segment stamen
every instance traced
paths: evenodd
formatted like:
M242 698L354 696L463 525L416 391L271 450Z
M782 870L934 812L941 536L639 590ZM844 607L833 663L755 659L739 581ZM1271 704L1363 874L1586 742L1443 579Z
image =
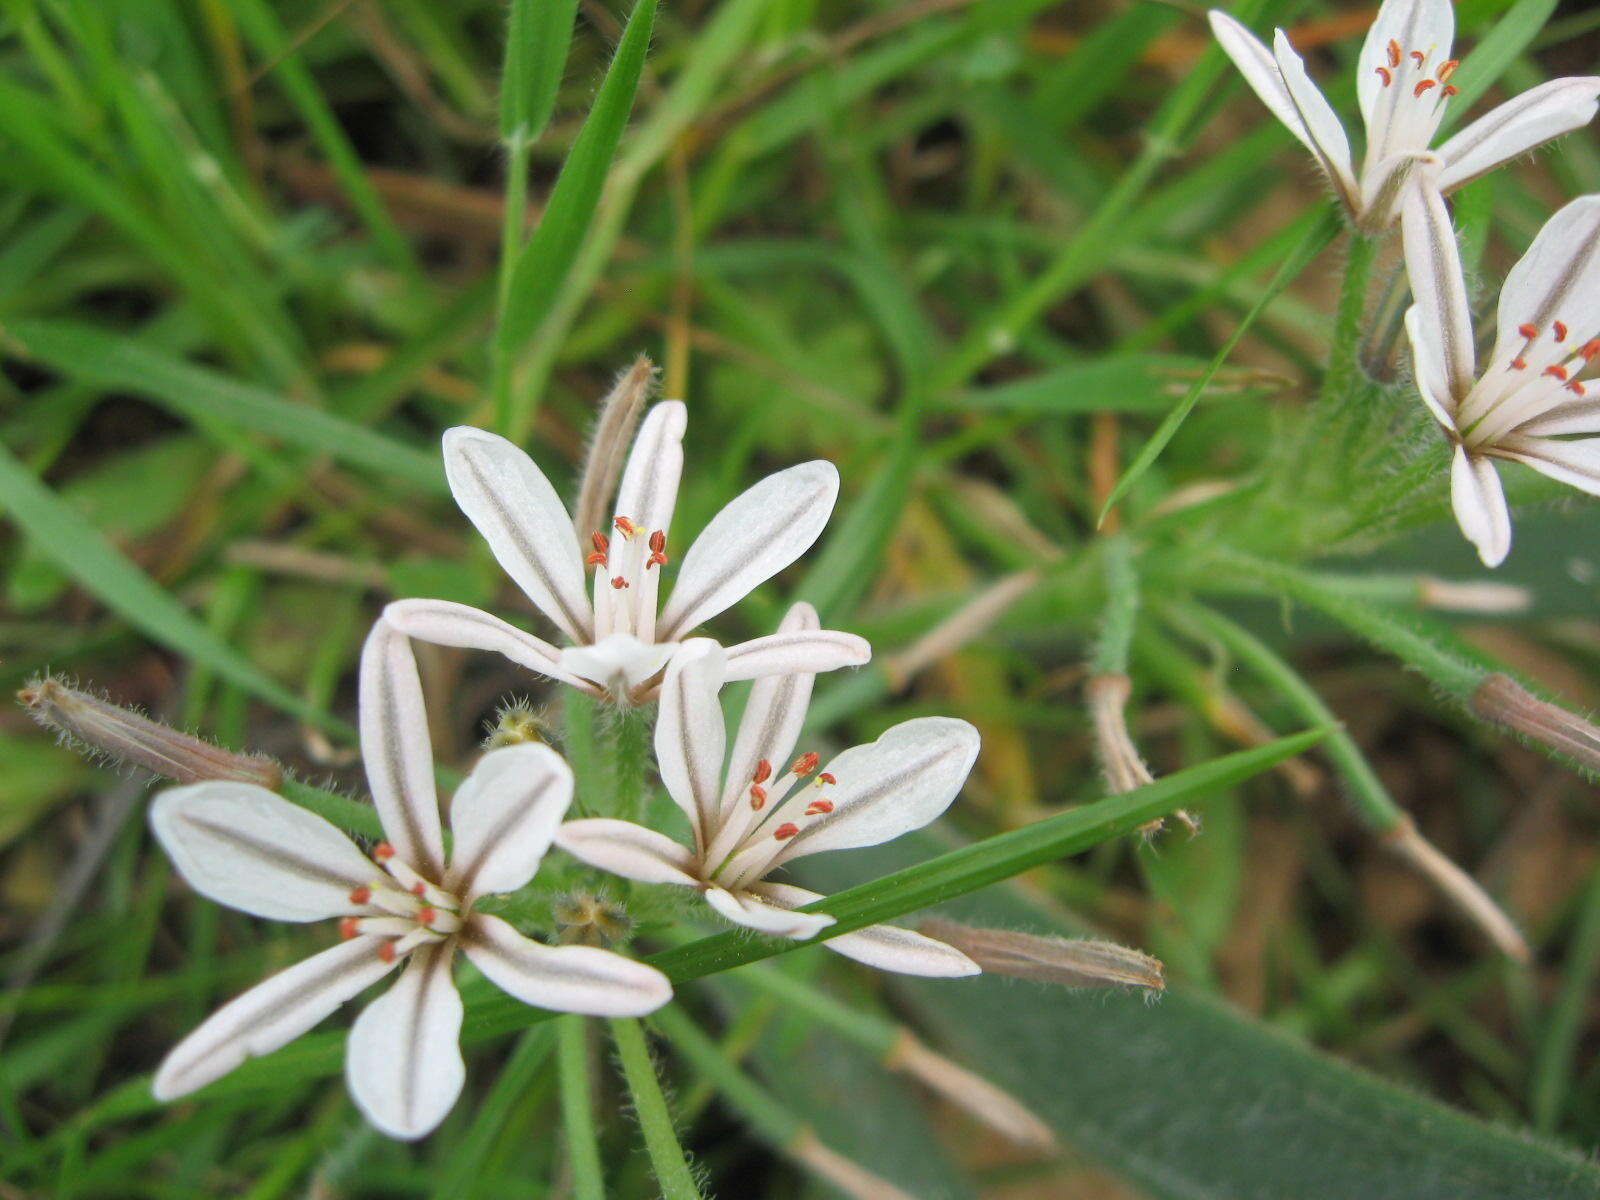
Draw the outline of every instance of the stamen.
M1393 79L1390 69L1382 66L1380 66L1374 69L1381 79L1383 87L1388 87L1392 85Z
M1577 380L1572 380L1566 384L1566 388L1581 397L1586 393L1583 384Z
M1436 86L1436 82L1431 79L1424 79L1415 85L1414 92L1414 97L1420 98L1426 91Z
M629 587L629 583L622 575L614 577L611 581L611 586L616 590L622 590Z
M387 841L377 843L373 850L373 858L380 863L385 861L393 857L395 853L394 848Z
M1391 39L1388 43L1387 48L1390 68L1394 68L1399 66L1402 59L1402 52L1399 43L1395 40Z
M1564 381L1568 378L1568 373L1561 365L1552 365L1545 368L1542 374Z
M1454 85L1446 85L1443 90L1443 95L1447 97L1452 97L1459 94L1459 88Z
M815 752L807 752L797 758L791 768L791 772L797 776L804 776L816 769L820 761L820 755Z
M765 805L768 794L766 789L757 784L753 784L749 790L751 809L759 812Z
M609 540L606 535L599 531L595 531L591 533L591 541L595 551L603 555L609 552Z
M431 907L423 907L416 915L416 920L421 924L425 926L431 926L438 916L437 911Z
M774 840L783 841L793 837L799 832L799 827L792 822L783 824L773 831Z
M637 532L637 526L628 518L618 514L613 521L614 526L623 537L630 540Z
M1519 370L1526 369L1527 365L1526 359L1520 356L1511 360L1509 366L1514 369Z
M1589 340L1577 353L1587 361L1592 359L1600 354L1600 338Z
M652 532L649 538L648 544L651 551L658 554L664 552L665 540L665 535L663 530L657 530Z
M809 804L804 811L806 816L816 816L830 813L835 809L832 801L824 799L817 799Z
M358 935L359 918L353 917L345 917L339 924L340 939L347 940L352 939Z
M772 775L772 766L769 760L764 758L759 760L752 777L752 782L758 784L763 783Z
M585 561L585 565L605 565L608 560L608 555L597 551L586 556Z
M1518 331L1521 335L1528 339L1537 339L1539 332L1537 326L1527 323L1519 326Z
M390 963L394 962L396 955L395 944L391 941L385 941L378 948L377 952L379 959L385 963Z
M411 885L409 889L410 893L418 897L423 897L426 893L426 885L420 880Z
M1426 56L1420 51L1413 50L1409 54L1419 68L1425 64Z
M368 904L372 897L372 890L370 886L362 885L351 890L348 898L351 903L361 905Z
M1562 321L1553 321L1552 328L1554 332L1554 337L1557 342L1564 342L1568 335L1568 328Z
M1439 66L1437 73L1438 80L1442 83L1447 83L1451 76L1460 65L1460 60L1449 60Z
M645 568L647 571L652 567L666 565L668 561L667 556L661 553L652 553L646 561Z
M824 785L837 785L837 780L835 776L828 772L824 772L818 775L816 782L819 786Z

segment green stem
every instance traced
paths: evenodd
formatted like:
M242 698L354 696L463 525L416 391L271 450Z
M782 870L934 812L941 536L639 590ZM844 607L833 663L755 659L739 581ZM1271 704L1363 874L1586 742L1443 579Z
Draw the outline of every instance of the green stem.
M526 207L528 169L532 140L524 131L517 131L508 141L508 157L497 289L497 323L505 320L513 268L522 246ZM508 437L515 436L512 386L514 359L496 339L492 347L492 391L496 430Z
M665 1097L661 1089L640 1022L631 1018L613 1018L610 1023L624 1077L629 1089L655 1175L664 1200L700 1200L701 1194L679 1143Z
M1105 538L1106 549L1104 567L1106 598L1100 626L1093 645L1091 669L1095 675L1123 675L1127 673L1129 651L1136 623L1139 604L1139 581L1133 557L1132 544L1125 535L1113 534Z
M1359 355L1364 333L1370 278L1379 243L1378 239L1352 230L1346 261L1329 364L1322 392L1323 399L1338 404L1348 395L1360 377Z
M610 814L638 823L645 823L649 805L649 792L646 786L647 766L651 756L650 729L642 715L631 711L618 711L610 731L612 754L612 789Z
M604 1200L604 1180L592 1104L586 1031L588 1019L578 1014L565 1014L557 1019L559 1080L563 1127L573 1182L573 1194L580 1200Z
M721 1048L686 1015L674 1005L656 1012L652 1019L672 1045L700 1074L704 1076L761 1137L779 1151L786 1150L806 1124L748 1076Z

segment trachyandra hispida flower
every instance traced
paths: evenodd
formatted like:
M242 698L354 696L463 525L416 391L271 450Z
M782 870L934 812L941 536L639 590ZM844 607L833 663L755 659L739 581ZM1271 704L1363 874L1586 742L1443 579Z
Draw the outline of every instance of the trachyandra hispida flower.
M726 731L718 693L725 677L726 655L712 640L694 639L673 659L664 679L655 735L656 759L666 790L688 817L695 841L692 850L652 829L616 819L582 819L563 824L556 843L584 862L630 879L698 888L712 907L730 921L770 935L805 940L834 923L829 915L790 911L823 898L814 891L768 880L768 874L806 854L878 844L929 824L948 808L964 783L978 752L979 736L971 724L951 718L920 718L892 727L874 743L844 751L824 766L815 752L790 758L804 720L814 677L805 672L757 680L744 711L730 756L726 751ZM927 976L959 976L979 973L976 964L951 946L894 925L875 925L827 940L828 948L880 969ZM816 621L808 606L796 605L783 628L804 629Z
M1384 0L1358 59L1358 101L1366 131L1366 149L1360 172L1356 173L1345 129L1280 28L1271 51L1230 15L1215 9L1208 15L1217 40L1267 107L1310 150L1354 223L1373 232L1390 227L1398 217L1404 183L1420 156L1427 153L1457 87L1451 82L1460 63L1451 57L1455 17L1450 0ZM1546 82L1496 107L1432 151L1441 167L1436 185L1447 194L1526 152L1590 122L1600 100L1600 77L1569 77Z
M218 1010L166 1056L153 1082L154 1094L163 1101L187 1094L294 1039L403 962L398 982L357 1017L348 1040L345 1071L352 1096L372 1124L390 1136L415 1139L431 1131L452 1107L464 1083L464 1065L458 1044L464 1008L451 975L458 947L484 975L517 999L543 1008L610 1016L637 1016L653 1011L671 998L671 984L658 970L605 950L579 946L548 947L525 937L499 918L473 909L483 896L514 891L531 881L572 798L571 770L549 747L529 744L486 754L452 798L450 853L446 854L421 691L408 643L380 621L367 641L361 669L361 743L373 795L386 837L368 856L330 822L258 786L218 780L165 791L152 807L153 830L185 879L208 898L257 916L297 923L339 918L343 941L265 980Z
M1600 495L1600 436L1600 418L1600 381L1581 378L1600 353L1600 196L1576 199L1554 215L1507 277L1499 298L1495 345L1484 371L1478 372L1467 292L1449 216L1425 166L1408 189L1402 223L1407 269L1415 302L1406 317L1418 390L1453 446L1452 505L1458 523L1487 566L1498 566L1510 551L1511 517L1494 460L1516 461L1588 493Z
M442 600L402 600L388 606L384 618L412 637L439 644L498 651L524 667L618 702L648 700L659 684L661 672L683 637L795 561L821 534L837 498L838 476L833 465L819 459L773 474L740 494L715 516L685 553L666 607L658 614L659 581L670 560L667 541L682 469L686 408L669 400L653 406L634 440L608 529L577 531L551 484L528 456L503 437L461 426L444 435L445 466L453 494L507 573L572 643L562 650L478 609ZM746 679L798 670L824 671L867 662L870 652L863 638L814 628L797 635L777 634L727 648L729 678ZM592 597L585 592L585 569L593 570Z

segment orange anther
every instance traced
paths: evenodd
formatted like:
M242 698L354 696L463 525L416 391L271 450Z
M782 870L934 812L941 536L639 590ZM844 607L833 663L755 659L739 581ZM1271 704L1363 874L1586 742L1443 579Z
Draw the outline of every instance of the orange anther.
M607 553L609 549L609 539L601 531L594 531L591 535L591 541L596 552L603 554Z
M359 905L365 905L370 901L372 894L372 889L368 886L362 885L352 889L348 898L351 903Z
M799 831L799 827L793 823L785 823L774 830L773 837L777 840L782 841L794 837Z
M424 882L418 881L412 885L408 890L413 896L421 897L425 894L426 888Z
M1449 60L1441 65L1436 73L1438 80L1442 83L1447 82L1451 76L1460 64L1459 60Z
M749 790L751 809L758 812L764 807L768 794L766 789L757 784L752 784Z
M596 551L586 556L585 561L586 565L605 565L608 561L608 555L603 552Z
M772 766L769 760L762 758L757 764L752 777L752 782L759 784L764 782L772 775Z
M616 515L613 521L614 527L626 538L631 539L638 529L629 518L621 515Z
M625 589L629 586L628 581L621 575L614 577L611 581L611 586L616 590L620 590Z
M1586 342L1577 353L1586 360L1590 360L1600 354L1600 337Z
M1421 51L1413 51L1409 52L1409 56L1413 59L1418 67L1422 67L1425 63L1426 57Z
M343 940L349 940L355 937L359 933L358 925L359 919L355 917L347 917L340 921L339 927L340 935Z
M395 852L394 848L390 844L386 842L380 842L373 848L373 855L374 859L380 862L385 861L394 856Z
M665 535L663 530L656 530L651 533L648 544L651 551L658 554L664 552L665 540Z
M1551 365L1544 369L1543 374L1564 381L1568 378L1568 372L1561 365Z
M1401 47L1396 40L1391 39L1388 43L1387 49L1390 68L1398 67L1401 61L1402 57Z
M1586 393L1583 385L1580 381L1572 380L1566 384L1566 388L1581 397Z
M1568 328L1562 321L1554 321L1552 325L1555 340L1558 342L1564 341L1568 335Z
M1391 86L1393 81L1392 73L1388 67L1380 66L1374 69L1380 77L1384 87Z
M1519 356L1510 361L1510 367L1517 370L1521 370L1526 369L1527 363L1525 359Z
M805 816L815 816L830 813L834 808L833 802L825 799L818 799L809 804L805 810Z
M396 957L396 951L393 941L386 941L379 946L377 951L378 957L385 963L393 963Z
M1443 90L1443 96L1450 97L1457 95L1459 93L1459 89L1454 85L1446 85Z
M1414 97L1420 97L1428 90L1436 86L1436 81L1429 79L1424 79L1416 84L1414 88Z
M651 567L658 566L663 566L667 564L668 560L666 555L662 553L657 552L651 554L647 560L644 568L648 571Z
M1524 338L1533 339L1537 338L1539 332L1537 326L1530 323L1526 323L1518 326L1518 331Z
M425 906L416 913L416 920L421 924L425 926L431 926L437 916L436 910L430 906Z
M808 752L799 756L792 765L791 772L797 776L803 776L816 769L820 761L820 756L815 752Z

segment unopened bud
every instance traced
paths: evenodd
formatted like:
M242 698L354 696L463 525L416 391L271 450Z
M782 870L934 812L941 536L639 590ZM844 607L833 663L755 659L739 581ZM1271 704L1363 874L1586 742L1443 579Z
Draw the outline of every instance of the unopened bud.
M580 538L605 526L605 506L616 491L628 450L654 380L655 366L642 354L618 379L612 390L602 402L584 466L574 517L575 528Z
M231 752L69 685L51 675L31 680L16 694L19 701L39 724L55 732L61 740L90 757L103 757L115 763L137 767L183 784L211 780L231 780L275 789L283 782L280 766L263 756Z
M1125 793L1154 782L1154 778L1133 742L1126 723L1125 706L1131 694L1131 682L1124 674L1101 674L1090 677L1086 686L1086 695L1093 725L1096 750L1110 790L1115 794ZM1172 814L1193 834L1199 831L1199 823L1196 817L1183 809ZM1140 833L1148 838L1163 829L1163 821L1158 819L1140 827Z
M1471 696L1471 708L1483 719L1513 730L1568 757L1589 770L1600 771L1600 727L1564 708L1536 697L1507 675L1495 672L1486 677Z
M502 705L496 714L494 725L483 741L483 749L490 750L516 745L545 743L545 723L531 704L524 700L513 700Z
M941 919L931 919L921 924L921 931L960 950L977 963L984 972L1051 983L1070 988L1134 987L1152 994L1164 991L1164 969L1161 961L1133 949L1100 940L1063 938L964 925Z
M573 893L558 899L554 906L554 914L559 930L559 940L562 944L606 947L625 941L632 931L634 924L623 906L605 897L586 893Z

